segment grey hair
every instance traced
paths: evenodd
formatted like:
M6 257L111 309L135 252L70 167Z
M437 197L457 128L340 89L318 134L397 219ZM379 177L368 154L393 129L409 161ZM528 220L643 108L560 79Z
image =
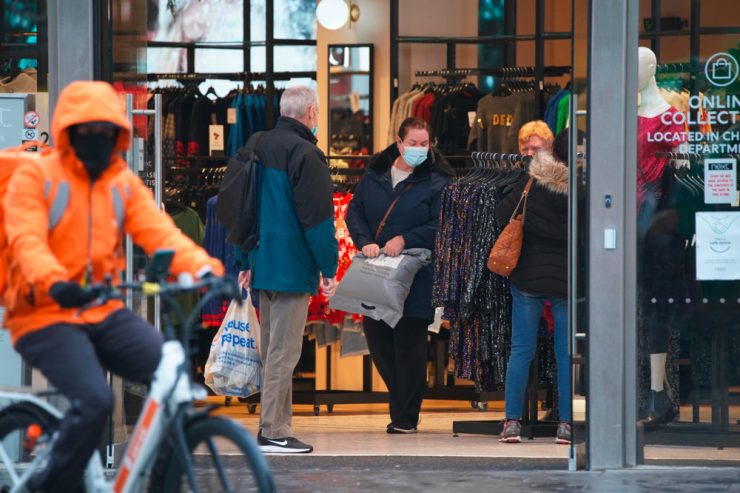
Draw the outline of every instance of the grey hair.
M280 115L294 118L301 118L305 117L310 106L318 107L318 97L315 90L306 86L294 86L285 89L280 100Z

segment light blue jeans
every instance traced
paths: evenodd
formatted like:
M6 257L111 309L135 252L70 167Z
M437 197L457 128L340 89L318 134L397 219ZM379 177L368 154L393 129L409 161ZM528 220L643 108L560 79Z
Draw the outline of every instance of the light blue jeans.
M530 295L517 290L512 284L512 337L511 352L507 368L505 388L505 410L507 419L522 419L526 388L528 383L530 366L536 351L540 319L546 300L551 302L555 325L554 335L555 339L554 347L557 365L557 382L559 402L559 417L561 422L568 422L572 421L571 364L568 349L567 301L561 299Z

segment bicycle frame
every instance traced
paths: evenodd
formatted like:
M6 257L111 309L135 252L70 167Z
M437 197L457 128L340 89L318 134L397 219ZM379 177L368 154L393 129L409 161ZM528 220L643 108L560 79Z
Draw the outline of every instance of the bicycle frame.
M154 464L161 444L182 405L191 403L195 397L187 370L184 350L179 341L168 341L163 344L161 360L154 374L151 389L136 425L122 462L112 483L106 479L100 456L96 449L85 471L84 480L88 492L101 493L137 493L142 490L144 481ZM26 470L22 472L16 470L8 453L0 442L0 460L5 466L13 486L10 493L19 493L23 491L28 480L39 468L51 452L54 438L41 453L37 455ZM0 389L0 400L13 403L26 402L36 405L58 419L64 417L62 412L37 395L30 392Z
M204 388L202 396L192 384L186 353L186 345L172 337L173 331L167 314L163 313L165 335L170 339L163 344L160 362L153 375L150 390L115 478L110 483L106 478L99 453L95 451L84 472L84 483L88 493L139 493L154 465L166 436L173 436L173 451L186 469L189 484L197 492L192 462L185 437L184 425L188 418L187 411L192 408L192 401L208 396ZM8 454L0 442L0 460L6 465L13 485L10 493L22 493L28 480L40 467L51 452L56 437L56 433L45 448L34 459L23 474L18 474ZM63 418L63 413L50 404L33 393L15 389L6 391L0 390L0 401L7 400L17 403L23 401L36 405L58 419ZM158 295L170 302L172 293L158 283L144 282L139 286L145 295ZM185 317L176 302L171 305L188 327L193 327L196 315L214 293L208 292L189 316ZM196 283L186 289L196 289L207 285L208 281L202 281L200 286Z
M185 354L181 344L177 341L170 341L163 343L162 358L153 378L151 389L126 450L122 463L113 482L112 489L113 493L132 493L141 491L142 482L147 476L157 457L156 455L173 419L182 405L191 403L195 398L187 370Z

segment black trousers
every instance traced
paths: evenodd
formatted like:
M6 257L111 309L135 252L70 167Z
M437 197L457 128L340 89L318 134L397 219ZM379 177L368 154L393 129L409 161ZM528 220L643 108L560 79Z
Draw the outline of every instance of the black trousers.
M389 391L390 413L392 424L405 427L413 427L417 425L426 384L427 340L428 321L422 319L403 317L395 328L391 328L388 324L365 317L363 326L371 356Z
M124 308L113 313L100 324L86 325L57 324L26 335L17 342L16 349L28 364L40 370L53 386L69 399L70 406L61 423L58 440L55 445L47 468L32 486L45 492L66 493L77 491L81 484L82 475L92 454L100 442L107 418L113 410L114 396L105 376L104 369L131 381L148 384L159 362L163 340L161 335L145 321Z

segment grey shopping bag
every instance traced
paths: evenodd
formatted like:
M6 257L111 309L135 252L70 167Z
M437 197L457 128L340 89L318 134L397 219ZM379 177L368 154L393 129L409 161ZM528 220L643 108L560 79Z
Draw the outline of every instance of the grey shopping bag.
M361 254L355 256L350 267L339 284L336 294L330 301L330 308L369 317L386 323L394 328L403 315L404 305L417 272L431 261L431 251L427 249L409 249L404 251L397 257L390 257L383 254L374 259L369 259Z

